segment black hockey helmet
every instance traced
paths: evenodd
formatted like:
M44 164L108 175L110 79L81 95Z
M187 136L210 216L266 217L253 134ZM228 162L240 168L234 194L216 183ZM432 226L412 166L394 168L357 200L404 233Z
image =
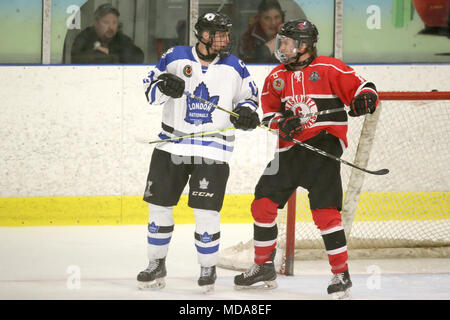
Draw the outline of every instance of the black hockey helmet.
M299 41L299 45L303 42L307 44L308 47L315 47L318 40L318 30L315 25L307 20L297 19L299 20L292 20L285 23L281 29L278 34L284 36L294 39Z
M226 15L222 13L218 12L208 12L199 17L195 25L195 34L198 40L207 46L208 52L212 45L212 39L216 32L230 32L232 27L232 22L230 18ZM211 56L219 54L222 57L229 55L231 50L231 40L226 47L222 49L217 52L212 53ZM208 31L210 36L210 41L207 43L203 42L202 38L202 34L204 31Z
M232 22L230 18L226 15L218 12L214 13L210 12L199 17L195 25L196 34L197 38L201 37L201 32L208 31L213 34L217 31L229 32L232 26Z

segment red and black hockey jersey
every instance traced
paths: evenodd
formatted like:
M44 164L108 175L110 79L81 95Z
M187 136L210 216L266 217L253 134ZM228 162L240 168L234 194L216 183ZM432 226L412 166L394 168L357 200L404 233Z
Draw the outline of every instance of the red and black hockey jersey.
M269 128L278 129L278 120L282 117L285 102L294 96L301 95L304 99L316 104L318 111L344 107L349 105L352 99L363 91L370 90L376 94L375 86L357 74L353 69L337 59L320 55L314 59L310 65L300 71L289 71L283 64L274 68L265 80L264 86L261 96L261 101L264 121L270 119ZM324 130L338 137L347 148L347 115L345 111L317 116L316 121L295 135L295 139L305 141ZM290 142L279 139L278 151L285 151L296 143Z

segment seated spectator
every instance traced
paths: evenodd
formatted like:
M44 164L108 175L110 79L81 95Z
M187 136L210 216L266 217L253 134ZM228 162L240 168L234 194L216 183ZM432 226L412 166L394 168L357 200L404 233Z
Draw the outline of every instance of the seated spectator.
M263 0L258 7L258 12L253 23L249 25L248 29L241 38L239 48L239 57L246 63L274 63L278 64L280 62L274 57L275 41L276 35L284 22L284 14L277 0Z
M143 52L139 47L135 46L132 39L121 32L119 26L119 11L109 4L103 4L98 7L94 14L94 22L93 26L87 28L80 33L75 39L71 51L71 62L75 64L111 64L120 63L125 64L129 63L134 64L139 64L143 62L144 58Z

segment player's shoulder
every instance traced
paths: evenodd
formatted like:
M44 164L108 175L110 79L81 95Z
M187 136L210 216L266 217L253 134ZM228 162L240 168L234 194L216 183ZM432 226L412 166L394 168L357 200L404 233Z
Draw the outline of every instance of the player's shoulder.
M266 79L273 80L279 78L283 78L288 71L284 65L285 64L282 64L278 65L272 69Z
M233 54L230 54L225 57L219 59L216 64L218 65L227 66L232 68L243 78L249 77L249 73L246 66L244 62Z
M161 57L161 59L165 59L169 62L172 62L176 60L184 60L184 59L188 60L195 61L195 59L192 52L192 47L190 46L176 46L169 48Z
M341 70L345 70L349 68L345 63L338 59L333 57L323 56L318 56L311 62L310 66L313 67L327 67L336 68Z

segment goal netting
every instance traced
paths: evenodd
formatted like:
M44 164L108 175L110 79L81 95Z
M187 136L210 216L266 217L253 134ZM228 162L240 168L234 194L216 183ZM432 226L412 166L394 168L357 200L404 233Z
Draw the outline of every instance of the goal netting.
M342 158L359 166L372 170L388 168L390 173L383 176L371 175L342 164L341 168L344 196L342 219L347 238L349 259L374 258L437 257L450 257L450 210L449 201L450 179L450 92L380 92L381 103L375 114L356 118L349 117L349 145ZM279 211L277 220L279 232L277 243L277 256L275 262L280 273L292 274L294 260L327 259L321 236L312 219L306 190L298 188L297 192L293 194L285 208ZM219 265L225 268L240 270L248 268L253 262L253 241L250 239L220 252Z

